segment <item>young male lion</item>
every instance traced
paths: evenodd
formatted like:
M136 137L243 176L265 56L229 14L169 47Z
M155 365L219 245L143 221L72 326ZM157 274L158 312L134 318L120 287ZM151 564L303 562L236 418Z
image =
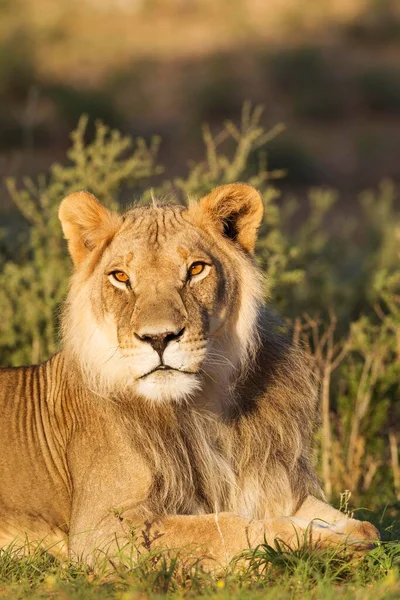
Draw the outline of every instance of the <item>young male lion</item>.
M308 359L283 333L280 325L263 305L262 280L252 257L263 208L259 192L244 183L221 186L188 208L176 205L135 208L122 216L108 211L88 192L73 193L62 201L59 214L75 269L63 316L63 349L43 365L0 370L0 411L0 544L16 538L44 542L66 538L70 556L92 561L97 549L113 554L126 543L133 527L139 544L181 549L219 566L244 549L278 537L291 547L304 540L304 531L312 543L323 545L346 544L358 551L369 547L378 534L373 526L347 517L315 497L322 495L310 458L318 391Z

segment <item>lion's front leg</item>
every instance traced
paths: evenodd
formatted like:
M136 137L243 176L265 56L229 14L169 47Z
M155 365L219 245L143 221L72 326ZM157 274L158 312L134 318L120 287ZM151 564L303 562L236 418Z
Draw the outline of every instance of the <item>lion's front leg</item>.
M264 543L272 544L278 539L291 549L299 547L306 541L317 547L345 546L356 552L368 550L379 537L377 530L369 523L364 523L348 518L328 505L309 497L294 516L265 520L247 521L234 513L228 513L197 515L172 515L147 521L143 521L133 514L108 514L96 522L88 514L70 531L70 555L95 565L98 557L113 560L123 560L124 550L128 546L128 555L133 556L129 548L134 548L139 554L152 550L168 551L199 562L205 570L215 571L225 566L242 551L254 548Z
M69 545L71 558L82 560L94 566L98 560L124 560L125 551L128 550L127 556L132 556L132 549L139 554L156 550L170 552L200 563L206 570L215 571L227 565L230 561L244 550L255 547L263 543L265 539L272 543L273 531L268 521L248 521L233 513L225 513L197 515L174 515L144 520L129 511L113 515L109 514L97 520L86 514L75 523L70 533Z

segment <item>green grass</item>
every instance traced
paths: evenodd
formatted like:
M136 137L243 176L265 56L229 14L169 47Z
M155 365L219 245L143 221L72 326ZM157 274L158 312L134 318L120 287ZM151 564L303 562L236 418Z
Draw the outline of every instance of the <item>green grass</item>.
M194 563L186 563L177 556L172 557L162 553L142 554L136 563L125 557L121 565L105 560L103 566L95 573L87 566L75 564L61 564L45 552L38 551L18 559L13 554L10 548L0 553L0 598L38 599L43 598L66 600L116 599L121 600L171 598L190 598L249 599L268 598L357 599L372 598L378 600L400 597L400 542L391 541L382 543L362 557L352 557L344 552L314 550L305 545L297 551L288 551L277 541L274 547L263 545L243 555L240 563L232 563L231 567L217 576L205 573Z

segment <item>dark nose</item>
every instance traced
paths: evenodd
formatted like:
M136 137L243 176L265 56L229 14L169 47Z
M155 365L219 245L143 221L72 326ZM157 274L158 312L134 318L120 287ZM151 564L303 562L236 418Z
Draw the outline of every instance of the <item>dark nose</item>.
M169 331L163 333L153 334L146 334L146 333L139 335L136 334L138 338L142 341L149 343L162 359L162 356L166 348L169 343L182 337L184 330L184 328L177 333Z

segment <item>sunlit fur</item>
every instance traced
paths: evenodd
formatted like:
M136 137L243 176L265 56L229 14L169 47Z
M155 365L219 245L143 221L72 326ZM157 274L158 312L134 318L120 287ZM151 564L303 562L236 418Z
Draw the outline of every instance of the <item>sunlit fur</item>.
M0 436L1 444L0 546L17 533L22 540L61 539L68 542L70 557L91 560L97 550L117 551L127 543L126 533L146 531L147 524L155 524L154 542L172 548L202 545L220 565L250 544L272 543L276 536L290 544L315 517L337 525L338 531L371 541L378 534L371 524L358 523L311 496L322 494L311 460L318 392L311 361L291 339L290 333L263 303L264 284L253 257L257 229L262 217L262 200L255 188L242 184L223 185L189 207L155 205L128 211L123 216L109 212L88 192L73 193L60 204L60 217L75 269L62 318L63 348L43 365L0 370ZM202 279L189 279L190 266L201 260L207 265ZM114 285L112 277L116 270L129 276L129 286ZM160 333L170 335L162 349L150 336ZM143 535L143 544L148 550L148 538ZM332 542L342 543L340 534Z
M101 397L113 397L132 392L155 402L177 401L188 400L205 389L210 396L213 382L217 382L217 395L221 388L225 388L227 397L231 384L244 374L254 359L259 346L259 335L257 323L264 296L263 281L251 258L223 240L219 247L217 242L198 230L197 236L205 248L209 243L211 255L217 251L218 258L230 279L230 284L235 296L208 316L210 320L210 329L204 330L199 306L187 305L188 317L187 331L180 341L169 344L164 354L164 360L170 366L186 372L159 372L142 377L159 364L159 357L149 344L131 339L127 347L121 347L117 329L116 314L104 307L104 294L114 294L113 286L107 281L104 287L103 274L104 264L112 259L113 243L100 254L96 255L73 276L63 318L63 334L65 350L79 364L89 388ZM145 219L163 219L163 213L171 209L165 208L149 209ZM133 234L129 228L126 233L125 247L129 250L129 237ZM181 215L190 222L190 213ZM203 280L193 285L202 286ZM126 292L117 290L122 297ZM150 243L146 254L151 253ZM135 221L135 209L131 214ZM209 299L210 306L215 299ZM143 243L147 242L144 234Z
M232 511L247 518L267 518L279 515L292 515L307 493L320 494L318 482L311 464L311 439L314 423L311 416L316 396L315 382L300 351L291 351L276 331L277 323L265 317L264 324L272 333L268 347L276 364L265 364L265 372L248 375L249 379L235 390L236 406L226 419L217 418L210 412L182 407L172 402L159 406L141 401L134 404L126 401L121 417L130 436L137 439L154 476L154 484L141 510L148 514L193 514L223 511ZM253 402L254 388L262 389L262 378L269 381L269 398ZM225 390L220 390L223 398Z
M137 440L157 481L141 509L147 512L197 513L224 510L232 511L250 518L292 513L302 497L311 491L318 493L319 487L310 462L310 447L315 418L316 387L308 360L282 333L282 326L264 307L265 284L251 256L218 233L210 232L206 214L196 204L188 209L177 207L153 207L129 212L115 240L91 255L77 271L72 280L63 321L65 353L80 369L87 387L98 396L124 404L124 421L132 439ZM117 323L103 294L115 297L111 284L102 282L104 267L122 247L140 260L140 251L130 243L136 236L126 222L130 220L145 232L139 241L145 248L146 259L151 265L151 253L159 254L163 239L154 245L148 232L151 222L169 220L175 228L179 247L196 243L220 264L217 278L223 275L230 294L222 294L220 303L209 297L209 325L204 329L197 304L191 304L189 287L186 305L188 316L187 331L180 342L171 342L165 352L165 361L172 366L195 374L158 371L144 378L159 362L158 355L151 347L130 337L128 347L122 348L117 333ZM143 293L145 304L151 294L152 282L160 276L155 268ZM168 289L176 276L166 270L160 285ZM154 304L154 323L166 299ZM199 290L208 283L206 278L196 284ZM208 293L217 294L218 280ZM172 260L183 262L175 253ZM148 277L149 265L142 275Z

